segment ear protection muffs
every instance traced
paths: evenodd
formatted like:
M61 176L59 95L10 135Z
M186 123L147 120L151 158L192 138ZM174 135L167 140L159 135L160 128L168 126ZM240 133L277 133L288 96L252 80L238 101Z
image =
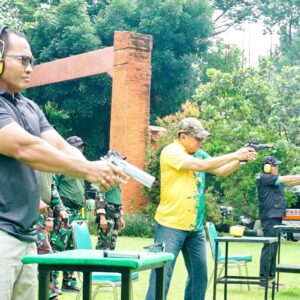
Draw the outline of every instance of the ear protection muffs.
M4 46L5 46L3 41L2 41L1 37L3 33L8 27L6 26L0 25L0 47L1 45L0 52L0 76L3 73L4 69L4 61L3 57L4 51Z
M267 163L268 164L264 164L263 169L264 173L270 173L271 171L272 166L271 165Z

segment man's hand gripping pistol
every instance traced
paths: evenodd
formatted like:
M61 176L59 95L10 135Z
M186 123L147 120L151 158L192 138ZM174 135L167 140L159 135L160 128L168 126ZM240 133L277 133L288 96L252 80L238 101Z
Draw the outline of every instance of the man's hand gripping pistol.
M258 141L260 140L252 140L254 141L249 142L244 145L246 147L250 147L252 148L256 151L260 151L269 149L273 148L273 145L269 144L263 144ZM248 161L241 161L241 163L245 163Z
M145 186L149 188L151 188L151 187L155 180L155 177L138 168L131 164L125 161L126 157L123 156L119 153L117 151L109 150L107 154L103 157L101 157L101 160L104 160L110 163L118 168L124 172L131 178L132 178ZM98 190L100 189L94 185L91 185Z

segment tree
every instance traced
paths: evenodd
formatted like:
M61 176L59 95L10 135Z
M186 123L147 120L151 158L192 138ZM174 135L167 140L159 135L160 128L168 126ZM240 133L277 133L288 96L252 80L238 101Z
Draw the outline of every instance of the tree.
M202 71L203 75L202 82L207 82L208 78L205 72L209 69L214 69L218 70L222 72L229 73L233 72L238 69L240 69L243 65L243 58L240 50L236 46L227 44L221 40L217 39L208 50L206 54L204 55L203 60L205 64L204 70Z
M14 28L16 28L20 30L22 29L22 24L19 19L19 12L18 8L12 6L12 3L8 0L0 0L0 24L13 27Z
M212 11L207 1L191 0L193 1L177 0L169 0L165 1L157 0L152 1L142 0L113 0L101 10L95 19L95 23L98 35L104 46L110 46L113 42L113 34L115 30L135 31L140 33L152 35L154 44L152 62L151 105L151 110L152 120L157 116L162 116L175 111L180 107L181 103L192 95L195 88L200 83L199 69L198 67L201 62L201 57L208 47L208 37L211 33L212 29L211 16Z
M44 108L49 102L53 103L51 107L62 114L57 113L52 116L49 113L49 120L55 120L61 127L57 126L57 130L64 134L72 135L74 134L82 136L88 143L87 152L89 158L96 159L107 151L109 138L111 79L109 76L104 74L50 85L28 90L28 95L39 103ZM101 46L101 42L95 34L94 28L88 15L86 4L84 0L79 0L75 2L70 0L63 0L58 5L46 6L35 13L36 24L35 28L26 30L29 38L33 53L39 62L45 62L97 49ZM58 118L60 115L69 117L61 119L58 123ZM49 112L53 112L52 108Z
M252 20L254 21L260 17L261 13L258 9L261 1L259 0L214 0L212 1L215 13L213 18L214 30L213 36L215 36L226 31L232 27L237 27L244 22L248 20Z
M299 123L300 119L300 102L299 97L300 67L285 68L279 73L269 61L263 61L259 69L248 68L236 70L230 74L211 69L208 72L209 82L200 86L193 98L194 105L186 103L181 112L157 120L158 124L165 127L169 130L167 136L160 137L158 150L149 150L149 170L158 177L159 169L158 159L161 149L176 136L176 126L183 117L190 116L198 117L213 136L204 143L204 148L212 157L234 151L254 139L260 139L261 142L274 144L274 148L260 153L256 162L243 165L240 170L227 177L208 176L208 199L213 203L208 203L209 207L215 203L229 205L235 207L237 214L247 213L254 217L258 215L258 207L255 178L260 169L261 159L266 155L274 155L283 162L281 169L282 174L293 173L299 161L300 135ZM157 204L159 196L159 185L153 190L149 190L147 195L153 205ZM288 194L288 202L295 201L295 195Z
M299 90L300 68L284 68L279 74L269 62L265 61L259 69L251 69L239 70L230 74L223 73L211 70L209 75L211 80L208 84L199 88L195 98L200 106L201 118L207 121L214 140L207 144L208 153L218 154L231 151L241 146L246 142L255 139L259 139L263 142L274 144L274 149L270 152L260 153L257 163L245 165L239 172L224 178L216 177L214 186L221 187L222 193L217 193L233 206L254 215L257 211L257 204L255 184L255 175L260 169L260 162L262 157L269 154L273 154L284 162L282 166L282 173L290 173L299 159L299 115L300 103L297 95Z

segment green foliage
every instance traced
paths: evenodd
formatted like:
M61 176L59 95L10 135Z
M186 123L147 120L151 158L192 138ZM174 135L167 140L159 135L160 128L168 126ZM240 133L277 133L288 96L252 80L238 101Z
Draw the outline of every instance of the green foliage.
M257 161L244 166L237 172L228 177L216 177L213 183L214 187L219 187L225 203L237 208L236 213L246 212L253 216L257 215L257 203L255 178L260 169L260 162L263 156L273 154L284 162L279 173L283 174L290 173L292 168L299 160L299 115L300 104L298 95L300 79L300 68L285 68L279 73L273 70L271 65L265 64L259 69L251 69L239 70L230 74L222 73L212 69L207 73L211 81L206 85L200 87L195 97L200 107L202 119L206 120L209 129L214 139L206 144L206 149L210 154L215 155L232 151L242 146L248 141L259 138L262 142L274 144L274 150L261 152Z
M111 78L106 74L69 81L31 89L27 91L28 97L34 99L37 103L43 107L50 102L52 107L69 115L67 119L55 117L50 119L56 127L57 131L59 132L66 138L71 135L77 135L82 137L88 144L85 150L86 154L89 159L97 159L107 151L109 138L110 109L111 87ZM39 62L44 62L97 49L101 46L101 42L95 34L94 27L89 17L87 10L86 2L83 0L77 1L65 0L55 5L49 6L39 10L35 13L36 25L34 29L28 29L27 34L30 40L34 55Z
M152 72L151 95L151 104L152 120L155 115L163 116L178 109L183 101L191 96L195 88L200 82L197 65L200 64L200 58L207 48L208 44L207 39L212 29L211 18L211 10L207 1L191 0L193 1L173 0L164 1L158 0L151 1L145 0L113 0L101 10L95 20L96 29L99 37L102 41L103 45L108 46L113 45L113 37L114 31L118 30L133 31L145 34L149 34L153 35Z
M205 56L204 55L205 67L203 73L203 77L202 82L207 82L208 78L206 74L207 69L215 69L226 73L230 73L240 68L243 64L241 52L237 47L225 43L221 40L216 40L209 49Z
M248 20L256 21L259 16L260 16L261 12L258 8L260 4L265 2L269 2L271 1L257 0L214 0L211 1L215 11L213 22L214 24L214 35L217 35L227 30L233 26L237 27L244 22Z
M72 133L71 132L67 130L70 128L70 118L68 114L64 111L58 109L53 102L48 101L44 106L43 110L48 119L51 124L55 124L55 128L56 127L60 128L60 133L64 136L68 136Z
M125 229L121 230L118 235L124 236L139 237L144 237L152 238L154 235L154 228L153 230L154 223L153 218L141 213L131 213L129 214L125 214L124 217L125 222L126 226Z
M19 9L16 7L12 5L11 1L7 0L0 0L0 24L3 25L9 26L16 29L20 30L23 28L22 23L19 18Z
M220 177L208 176L207 207L207 218L217 221L218 217L218 210L216 204L230 205L235 208L235 215L246 213L256 218L258 214L258 204L255 178L260 169L260 162L265 155L274 155L284 163L280 167L280 174L284 175L297 171L293 168L299 163L300 111L299 87L300 83L300 67L285 68L278 72L268 61L264 61L260 68L239 70L234 71L230 74L221 72L213 69L208 70L207 75L210 81L206 84L200 86L193 99L195 104L188 103L182 107L182 111L158 120L158 124L168 129L168 133L160 138L158 149L149 149L149 168L155 175L160 171L154 168L159 168L159 155L162 148L176 137L176 126L181 119L187 116L193 116L201 119L205 127L212 133L212 138L207 140L202 148L211 155L216 156L235 151L250 141L257 139L264 143L270 143L274 145L273 149L260 152L257 161L243 165L238 171L227 177ZM155 207L159 200L159 186L157 185L154 190L149 190L147 196L150 200L151 205ZM287 194L287 202L295 202L295 194ZM149 206L153 212L154 207Z
M209 44L208 37L212 29L211 17L212 11L208 1L192 0L194 1L176 0L161 1L135 0L131 1L125 0L100 1L78 0L47 1L37 0L28 1L22 0L13 0L13 4L20 10L20 17L23 23L31 24L27 28L26 33L29 38L33 53L39 63L66 57L96 49L103 46L112 46L114 31L119 30L135 31L141 33L153 35L154 44L152 62L151 107L152 120L158 115L163 116L178 109L183 101L191 96L201 80L201 72L202 56L206 51ZM28 95L42 105L50 101L59 110L68 113L70 121L63 123L68 128L63 128L57 125L57 131L81 136L90 143L87 149L89 158L96 159L108 149L111 84L111 80L102 76L76 80L29 90Z

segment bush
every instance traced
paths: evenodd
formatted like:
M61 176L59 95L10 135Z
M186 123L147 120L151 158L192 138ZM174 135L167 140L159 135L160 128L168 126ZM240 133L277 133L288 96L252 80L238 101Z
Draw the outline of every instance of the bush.
M152 238L154 235L154 222L153 218L146 215L147 214L139 213L129 213L131 214L126 214L125 213L124 218L126 225L125 229L120 231L118 235L127 236L139 237L148 238Z

